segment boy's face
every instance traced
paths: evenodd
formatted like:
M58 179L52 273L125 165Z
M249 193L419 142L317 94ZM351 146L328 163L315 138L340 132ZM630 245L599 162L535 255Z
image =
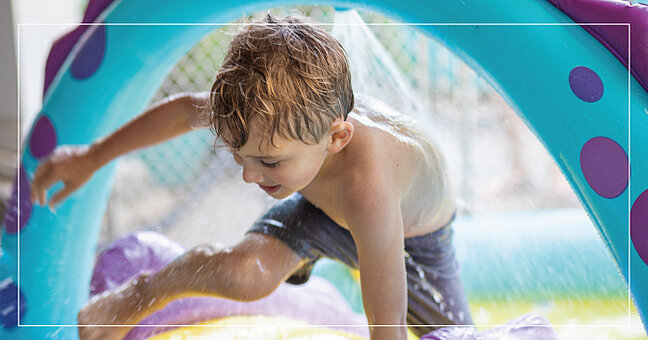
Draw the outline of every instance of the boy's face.
M298 140L292 140L275 137L275 145L266 142L259 133L252 130L246 143L239 150L232 150L233 157L237 163L243 167L243 180L248 183L255 183L273 198L281 199L306 187L317 175L327 155L327 138L323 138L318 144L307 144Z

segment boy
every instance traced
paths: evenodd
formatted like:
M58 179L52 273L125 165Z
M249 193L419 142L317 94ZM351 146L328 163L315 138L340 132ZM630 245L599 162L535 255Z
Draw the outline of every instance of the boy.
M439 150L414 123L377 101L367 98L354 99L346 57L342 46L325 32L296 18L278 19L268 14L263 25L249 25L234 38L210 94L190 94L172 98L150 109L103 140L82 148L61 147L37 169L32 186L32 199L45 203L45 190L56 181L64 181L65 187L51 198L51 204L56 204L89 179L94 171L116 157L135 149L155 144L207 124L230 149L236 162L243 168L243 180L257 185L269 195L282 200L257 221L239 244L229 250L204 245L188 252L155 274L141 276L116 290L94 297L79 313L79 324L135 324L174 299L187 296L210 295L245 301L259 299L269 294L283 281L298 284L307 281L314 263L322 256L332 257L360 270L364 306L370 327L370 339L406 339L406 321L411 325L470 324L471 320L452 247L450 223L455 213L454 200ZM79 327L81 338L113 339L125 335L129 327ZM420 336L435 328L422 326L411 329Z

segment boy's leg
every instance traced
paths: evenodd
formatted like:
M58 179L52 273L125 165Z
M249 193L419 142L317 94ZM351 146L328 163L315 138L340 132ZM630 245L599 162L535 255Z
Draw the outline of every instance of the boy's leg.
M79 325L135 325L152 313L163 308L170 302L181 297L202 296L214 296L244 301L252 301L268 295L304 262L302 258L279 240L265 235L257 234L248 234L239 244L232 248L221 248L214 246L199 246L187 252L152 275L144 275L126 283L116 290L104 292L93 297L79 314ZM121 338L129 331L129 327L80 327L79 332L81 337L108 339Z
M298 256L304 260L301 266L286 281L292 284L302 284L307 281L314 265L321 257L327 257L338 260L356 269L358 264L355 244L349 232L339 226L324 213L297 193L283 200L274 206L259 219L255 223L252 228L248 231L248 235L261 234L278 240L294 251Z
M221 248L209 246L198 247L186 254L187 259L182 264L189 268L197 266L203 270L210 268L212 272L208 274L210 283L205 290L206 294L213 295L236 300L247 301L255 300L269 295L296 270L300 267L303 261L301 257L279 240L266 235L250 233L246 235L242 241L232 248ZM191 275L194 270L189 270L187 274ZM202 270L195 268L195 273Z

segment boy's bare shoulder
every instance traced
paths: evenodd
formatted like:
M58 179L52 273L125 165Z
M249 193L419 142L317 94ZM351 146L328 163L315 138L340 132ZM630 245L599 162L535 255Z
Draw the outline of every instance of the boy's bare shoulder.
M342 195L356 205L366 201L376 201L386 195L393 197L399 197L405 194L416 174L421 169L422 151L420 144L406 134L400 132L401 127L393 125L394 120L362 102L348 118L354 126L353 137L346 149L341 160L341 172L339 189Z
M392 109L381 102L369 97L361 97L356 101L356 105L349 117L354 126L354 135L348 149L350 168L358 171L361 178L366 174L374 174L390 176L390 178L399 177L406 177L419 170L422 165L422 161L426 159L426 155L429 143L426 134L418 128L416 124L411 118Z
M359 100L350 118L354 125L354 133L345 162L345 175L340 186L341 194L348 200L347 204L359 205L384 204L389 200L401 206L406 233L417 234L430 231L443 224L454 211L453 196L450 183L446 173L445 162L439 148L430 137L415 121L379 102L380 101Z

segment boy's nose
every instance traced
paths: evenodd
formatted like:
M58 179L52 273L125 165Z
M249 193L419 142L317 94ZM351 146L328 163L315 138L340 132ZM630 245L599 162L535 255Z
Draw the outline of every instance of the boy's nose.
M249 183L259 183L263 181L263 177L261 173L253 170L248 166L244 166L242 175L244 182Z

